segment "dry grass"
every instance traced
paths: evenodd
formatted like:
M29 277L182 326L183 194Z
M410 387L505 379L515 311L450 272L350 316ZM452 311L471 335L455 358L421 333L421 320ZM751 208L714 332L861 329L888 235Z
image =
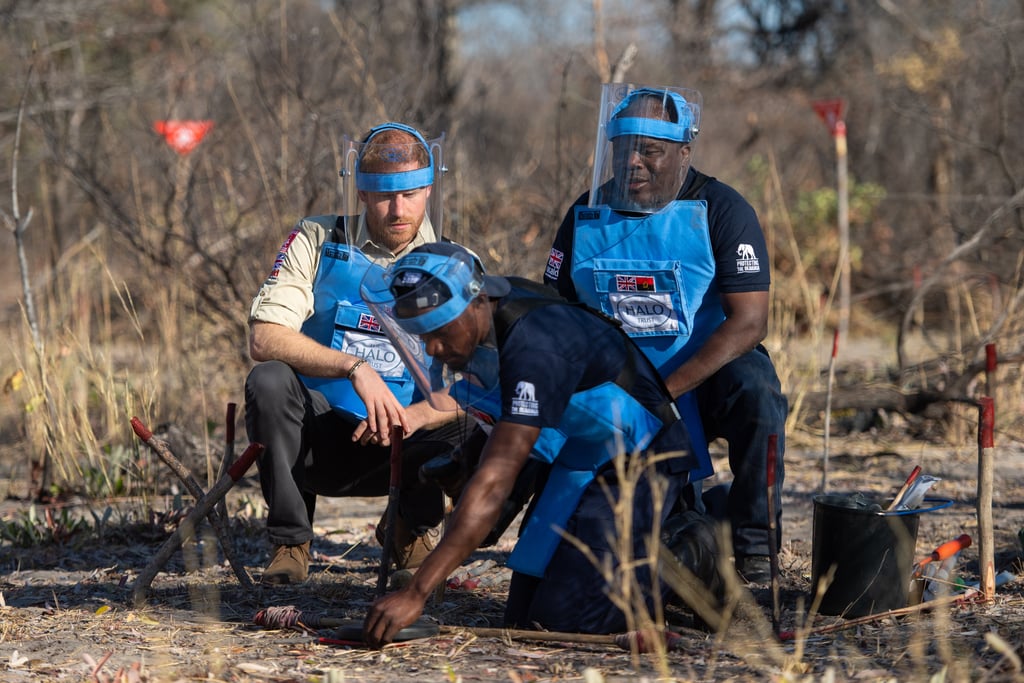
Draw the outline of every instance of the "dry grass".
M34 494L42 454L49 454L52 475L50 494L58 498L72 493L96 498L157 493L163 473L150 470L151 459L140 455L127 421L134 415L152 424L173 424L201 446L202 456L195 473L208 480L218 461L213 459L219 448L212 440L224 426L210 416L222 413L226 400L239 400L245 366L209 342L201 331L189 335L182 331L201 330L201 323L188 304L174 298L184 288L179 284L150 294L149 308L141 312L127 282L117 279L102 253L90 249L79 268L60 276L43 306L42 352L37 354L24 316L9 324L11 344L2 358L5 396L0 411L0 421L4 426L4 466L14 482L8 492L26 496Z

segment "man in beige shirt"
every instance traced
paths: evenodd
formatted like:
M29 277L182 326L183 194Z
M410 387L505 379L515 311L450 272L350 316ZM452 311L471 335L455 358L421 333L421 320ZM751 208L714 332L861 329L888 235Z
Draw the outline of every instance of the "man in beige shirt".
M443 518L442 490L418 480L419 465L460 445L472 428L453 413L436 411L417 394L411 375L359 294L359 283L370 264L388 265L417 246L439 238L429 214L441 150L439 141L428 142L418 131L402 124L387 123L372 129L360 142L348 141L342 178L348 185L347 200L360 199L361 211L346 207L341 214L302 218L281 245L271 272L253 301L250 313L250 355L256 362L245 383L247 438L266 447L258 463L263 494L268 506L267 531L274 553L261 581L265 584L295 583L307 579L316 496L380 496L388 494L391 428L403 428L403 475L391 553L397 568L414 568L431 549L431 531ZM384 543L382 523L376 537Z

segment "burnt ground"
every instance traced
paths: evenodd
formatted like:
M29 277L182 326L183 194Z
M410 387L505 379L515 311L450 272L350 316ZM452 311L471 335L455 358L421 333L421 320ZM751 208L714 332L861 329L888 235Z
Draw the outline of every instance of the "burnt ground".
M668 620L681 639L668 654L634 654L611 643L538 642L515 637L483 636L451 627L499 626L508 575L502 565L512 542L511 537L469 559L480 583L447 590L425 615L447 627L437 636L375 651L317 640L338 635L332 627L313 632L263 629L251 623L256 612L267 606L294 605L306 616L361 619L374 594L379 549L372 534L384 502L379 499L323 500L319 506L312 578L302 586L243 589L209 537L188 553L178 552L154 582L144 607L130 606L131 586L175 524L173 516L136 520L142 501L123 503L101 524L104 506L82 504L75 509L104 533L75 533L62 542L16 547L6 541L0 547L0 675L3 681L425 681L866 680L1019 680L1024 634L1024 582L1013 581L999 588L994 602L953 604L909 615L845 621L838 616L805 617L810 595L812 500L822 480L821 445L792 439L786 457L784 543L781 552L781 627L786 631L804 625L794 638L779 642L771 633L771 592L766 585L738 589L725 625L717 634L694 627L694 616L685 608L667 607ZM829 466L829 492L866 491L890 498L915 465L941 479L932 492L956 501L946 509L920 516L916 553L921 555L964 532L976 537L977 449L944 447L913 442L883 444L875 437L832 439ZM1024 458L1019 447L999 449L995 484L996 570L1020 573L1021 546L1016 534L1024 525ZM251 475L228 497L237 554L257 581L266 557L260 518L251 514L260 494ZM27 513L27 502L8 499L0 510L7 529L17 528ZM960 573L965 582L977 581L977 545L961 553ZM151 508L169 510L171 500L150 500Z

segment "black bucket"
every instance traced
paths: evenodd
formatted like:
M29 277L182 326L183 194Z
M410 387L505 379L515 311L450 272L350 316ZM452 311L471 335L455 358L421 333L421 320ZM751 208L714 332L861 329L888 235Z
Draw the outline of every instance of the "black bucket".
M818 610L820 614L858 617L900 608L907 605L920 514L952 505L952 500L927 499L931 507L891 512L882 512L883 503L875 500L876 510L855 506L852 496L829 494L814 497L812 555L812 591L817 591L819 578L825 577L834 565L836 573L823 596Z

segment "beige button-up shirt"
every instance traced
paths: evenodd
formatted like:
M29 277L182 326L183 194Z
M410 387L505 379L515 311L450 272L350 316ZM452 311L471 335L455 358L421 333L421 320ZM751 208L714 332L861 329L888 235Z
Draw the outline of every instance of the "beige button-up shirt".
M337 215L305 217L299 221L281 246L270 274L253 300L250 309L249 320L276 323L298 331L314 310L313 288L324 242L336 227ZM420 245L436 241L435 231L427 215L413 240L397 254L371 240L365 220L365 214L361 214L352 244L357 247L374 263L387 266Z

